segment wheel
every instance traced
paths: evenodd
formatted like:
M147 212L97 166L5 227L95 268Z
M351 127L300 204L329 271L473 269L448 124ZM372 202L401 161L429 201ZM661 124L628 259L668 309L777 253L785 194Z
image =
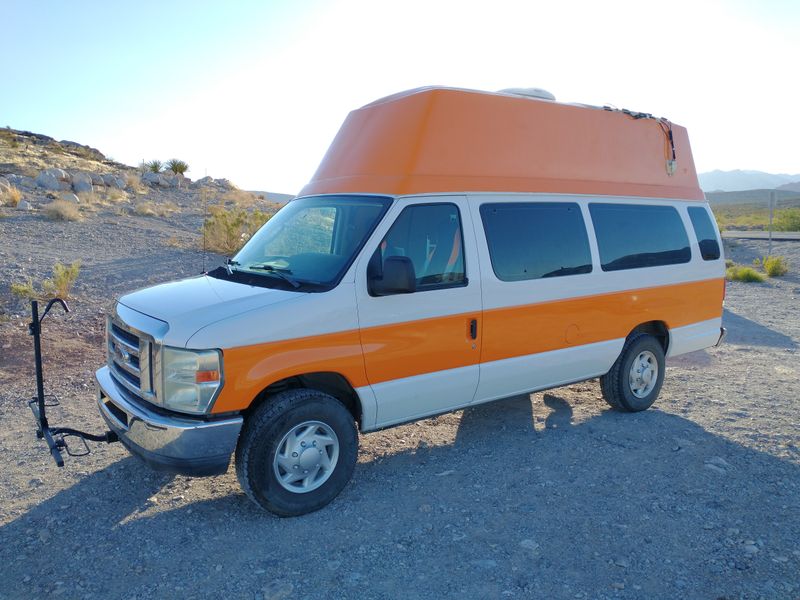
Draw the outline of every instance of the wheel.
M660 343L654 336L647 334L638 334L627 339L619 356L608 373L600 378L602 396L611 407L621 411L634 412L645 410L655 402L662 386L665 372L665 357L663 348Z
M256 409L245 422L235 454L236 471L241 487L256 504L280 516L297 516L320 509L333 500L350 480L357 459L358 435L353 417L343 404L330 395L312 389L295 389L279 393Z

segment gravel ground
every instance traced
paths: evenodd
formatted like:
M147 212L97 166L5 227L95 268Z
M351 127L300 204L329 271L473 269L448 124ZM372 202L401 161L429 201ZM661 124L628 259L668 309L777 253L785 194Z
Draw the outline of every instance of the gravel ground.
M594 381L506 400L363 436L354 479L329 507L301 518L279 519L254 507L239 489L233 470L220 477L196 479L154 473L118 445L92 445L92 453L58 470L36 437L24 399L34 395L31 342L23 306L7 297L0 338L0 598L62 597L67 598L495 598L800 599L800 393L799 242L776 243L775 253L789 257L793 270L788 276L761 284L728 285L725 315L729 336L726 345L671 360L660 399L652 410L632 415L609 411ZM83 223L54 224L32 214L0 219L0 290L6 295L8 283L26 275L45 276L55 258L84 260L72 313L45 321L46 388L62 398L50 421L100 431L101 421L93 402L92 373L102 362L102 314L112 297L128 289L200 270L200 254L164 244L173 236L195 237L196 226L179 219L98 216ZM746 265L765 252L765 242L728 242L728 256Z

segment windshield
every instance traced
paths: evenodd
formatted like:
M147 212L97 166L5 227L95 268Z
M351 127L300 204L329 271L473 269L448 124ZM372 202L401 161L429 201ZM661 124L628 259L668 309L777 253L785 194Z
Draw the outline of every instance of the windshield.
M315 288L329 289L337 284L391 203L391 198L370 196L324 196L297 199L290 202L270 219L247 243L227 266L229 271L258 275L288 289Z

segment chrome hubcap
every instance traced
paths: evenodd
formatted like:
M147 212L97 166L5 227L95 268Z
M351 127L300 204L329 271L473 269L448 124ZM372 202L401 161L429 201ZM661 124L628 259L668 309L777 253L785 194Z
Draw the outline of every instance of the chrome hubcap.
M278 445L273 462L273 470L278 481L286 490L296 493L305 493L317 489L327 481L335 469L339 454L339 441L334 431L327 424L317 421L308 421L297 425L284 435Z
M644 398L652 391L656 384L658 377L658 364L655 355L649 351L642 351L634 360L631 366L629 377L629 384L632 394L639 398Z

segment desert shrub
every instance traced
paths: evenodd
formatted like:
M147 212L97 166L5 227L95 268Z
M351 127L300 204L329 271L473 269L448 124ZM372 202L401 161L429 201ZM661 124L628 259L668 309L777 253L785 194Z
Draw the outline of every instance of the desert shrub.
M77 206L70 202L62 200L56 200L44 206L43 209L47 217L53 220L70 221L78 221L82 220L82 217Z
M26 283L11 283L10 288L11 293L21 299L26 300L34 299L38 298L39 294L34 288L32 280L28 279Z
M126 193L122 190L115 188L109 188L106 193L106 197L111 201L115 203L126 199L127 197Z
M145 169L152 172L156 173L160 173L163 169L163 163L159 160L155 159L148 162L144 163Z
M57 261L53 268L53 277L43 281L42 286L44 294L49 297L54 297L69 298L73 286L79 274L80 268L80 261L76 261L69 265L64 265Z
M788 264L784 256L769 256L754 260L754 265L762 269L770 277L775 277L785 275L788 271Z
M167 161L166 165L166 169L171 171L176 174L184 174L189 169L189 165L184 161L174 158Z
M775 215L774 224L775 230L780 231L800 231L800 208L787 208L776 211Z
M221 205L209 207L209 214L206 218L202 227L205 247L214 252L225 255L233 254L241 248L244 243L272 216L256 209L250 212L242 208L226 208Z
M133 172L129 172L124 175L127 189L128 188L135 193L139 193L142 189L141 180L141 176L137 173Z
M765 276L752 268L739 265L735 265L726 269L726 279L730 281L753 282L762 282L765 280Z
M133 209L134 214L141 216L146 216L150 217L154 216L163 217L168 215L177 210L177 206L171 202L155 203L151 201L145 201L135 205Z
M22 194L20 190L13 186L10 187L10 188L0 194L0 204L16 207L22 199Z

